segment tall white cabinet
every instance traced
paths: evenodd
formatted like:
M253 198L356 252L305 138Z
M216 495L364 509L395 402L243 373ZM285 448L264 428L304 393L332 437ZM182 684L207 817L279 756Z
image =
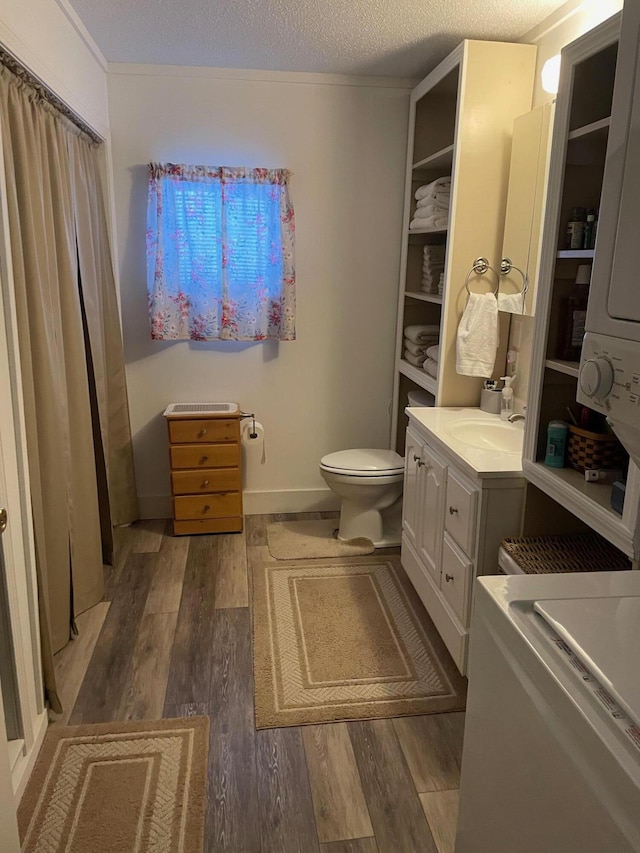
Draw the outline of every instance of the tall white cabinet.
M531 45L465 40L413 90L411 97L399 294L391 445L403 454L407 419L404 413L408 391L420 389L428 393L433 404L439 406L478 405L482 382L478 379L460 376L455 371L456 332L466 301L465 278L475 259L483 256L498 270L501 255L514 117L530 110L537 49ZM415 211L415 189L442 176L452 176L451 201L448 229L411 231L408 227ZM412 324L438 325L440 332L440 367L436 379L403 358L403 329ZM423 249L428 244L445 245L444 292L442 296L421 293ZM503 372L508 331L508 316L501 316L501 346L496 361L496 374ZM492 272L472 278L469 286L480 292L497 286Z
M565 244L567 222L574 207L599 208L607 158L617 158L625 143L624 138L616 140L612 150L609 130L611 125L617 69L624 68L624 77L637 72L635 56L622 57L619 52L620 15L616 15L565 48L562 53L562 69L556 107L536 308L536 324L522 467L528 480L586 525L606 538L632 558L639 559L638 532L640 516L640 473L634 463L630 463L623 510L621 515L611 507L611 483L586 482L583 474L568 464L562 468L551 468L544 464L548 424L552 419L569 420L568 408L579 416L580 408L576 403L579 357L569 358L562 351L562 341L566 334L567 313L563 306L571 293L579 265L592 264L598 256L600 233L617 226L612 216L604 217L594 249L568 249ZM609 212L619 206L619 198L609 200Z

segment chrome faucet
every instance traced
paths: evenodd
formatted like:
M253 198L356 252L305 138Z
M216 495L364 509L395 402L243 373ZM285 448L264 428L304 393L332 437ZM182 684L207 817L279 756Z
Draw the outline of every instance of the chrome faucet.
M525 421L525 415L521 413L512 413L508 418L509 423L513 423L519 420Z

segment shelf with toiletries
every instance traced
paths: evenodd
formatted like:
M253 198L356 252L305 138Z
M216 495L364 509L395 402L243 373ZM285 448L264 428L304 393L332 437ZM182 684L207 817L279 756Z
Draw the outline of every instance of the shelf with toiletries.
M634 533L640 489L640 474L600 415L576 403L579 363L590 289L591 270L597 250L598 211L605 175L620 22L617 14L564 49L554 123L536 309L536 333L534 337L523 460L523 472L535 486L630 556L634 553Z
M406 423L404 385L410 381L434 394L436 406L478 406L482 387L481 378L457 375L455 363L455 338L465 304L465 277L475 257L488 256L497 264L501 252L509 152L503 141L511 135L514 118L530 109L535 71L536 49L530 45L473 41L464 41L414 89L411 93L398 306L391 446L404 454ZM438 326L439 350L448 354L437 363L437 379L405 358L405 330L412 325ZM505 345L498 358L505 365L508 315L501 315L500 341ZM422 224L419 220L431 216L446 222ZM475 290L487 290L488 283L483 280L476 283Z

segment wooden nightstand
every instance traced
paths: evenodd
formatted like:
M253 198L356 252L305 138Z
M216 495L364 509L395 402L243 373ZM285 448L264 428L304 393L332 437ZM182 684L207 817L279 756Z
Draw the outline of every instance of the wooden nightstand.
M236 403L187 404L170 404L164 413L168 423L174 529L174 535L188 535L201 533L240 532L243 528L241 451L240 440L240 410Z

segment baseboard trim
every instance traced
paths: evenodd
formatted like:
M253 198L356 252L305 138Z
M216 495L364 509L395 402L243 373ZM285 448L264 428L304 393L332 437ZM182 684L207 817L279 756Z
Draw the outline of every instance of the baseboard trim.
M340 498L328 489L309 489L305 490L260 491L244 491L243 496L243 507L245 515L304 512L335 511L340 509ZM170 495L144 495L139 497L139 503L140 519L170 518L172 514L172 504Z

